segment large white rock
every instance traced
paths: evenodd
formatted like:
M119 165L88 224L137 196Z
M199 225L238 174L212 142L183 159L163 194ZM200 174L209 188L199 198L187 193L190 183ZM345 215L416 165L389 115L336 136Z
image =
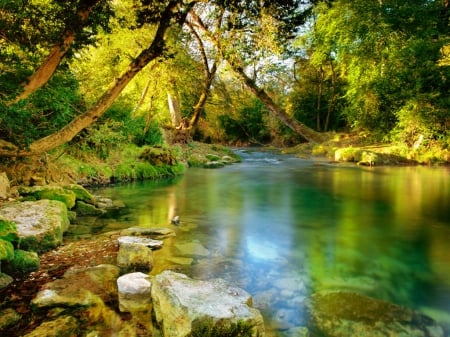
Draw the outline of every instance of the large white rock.
M225 333L226 329L243 323L247 326L251 326L251 335L261 337L265 335L263 318L258 310L251 307L252 299L250 295L242 289L233 286L221 279L206 281L191 279L185 275L169 271L165 271L155 276L152 282L152 297L155 316L165 337L182 337L190 335L197 335L206 328L210 331L216 333L220 332Z
M128 244L135 244L142 245L148 247L152 249L158 249L162 247L163 243L163 241L159 240L155 240L150 238L134 236L122 236L118 238L119 245Z
M62 243L63 233L68 229L69 223L67 208L64 203L54 200L45 200L9 203L0 208L0 217L16 223L17 230L20 241L20 249L41 252L54 248Z
M141 272L136 272L123 275L117 279L119 304L119 310L122 312L129 312L133 313L136 312L151 311L151 285L150 276Z

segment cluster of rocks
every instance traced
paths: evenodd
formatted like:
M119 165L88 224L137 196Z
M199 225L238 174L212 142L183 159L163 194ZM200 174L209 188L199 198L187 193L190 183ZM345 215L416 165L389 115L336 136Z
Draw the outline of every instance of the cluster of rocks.
M153 263L152 251L162 247L164 238L175 235L170 228L145 228L135 227L122 231L118 238L119 248L116 265L105 264L86 268L73 268L68 270L63 277L45 285L45 289L41 290L31 302L34 311L48 318L25 337L50 336L70 336L81 331L86 336L122 335L126 336L145 335L172 337L191 336L202 336L208 331L205 336L224 333L230 336L264 336L264 323L261 313L252 307L252 298L245 290L235 287L221 279L205 281L192 279L185 275L171 271L165 271L155 276L148 275ZM5 323L0 320L0 330L14 324L20 319L20 315L10 315ZM124 319L124 312L131 316ZM7 311L0 314L6 318Z

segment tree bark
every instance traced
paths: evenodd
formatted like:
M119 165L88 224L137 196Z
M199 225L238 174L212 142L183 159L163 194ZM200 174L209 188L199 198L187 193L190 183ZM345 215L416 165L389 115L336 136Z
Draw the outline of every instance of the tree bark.
M126 86L135 76L141 70L151 61L163 54L164 46L164 36L171 23L171 19L176 15L175 9L180 1L170 1L161 16L156 33L150 46L139 54L131 63L128 68L115 82L99 99L96 104L87 111L76 118L71 122L55 133L35 141L29 145L29 149L19 149L12 144L5 142L0 143L0 156L28 156L39 155L68 142L82 130L94 123L105 112Z
M198 100L196 105L194 107L193 114L190 120L189 125L189 129L194 129L200 117L201 112L207 100L214 77L217 70L217 62L215 60L210 70L209 66L208 59L204 45L202 40L198 33L195 30L192 24L188 22L187 25L197 41L204 68L204 84L202 92Z
M11 105L25 99L47 83L53 75L75 39L75 31L72 29L66 29L62 35L62 41L53 46L49 54L43 62L33 74L28 77L26 81L21 84L22 90L15 98L7 104ZM87 1L81 1L79 9L77 11L77 15L80 19L81 24L85 23L91 12L93 7L101 0L89 0Z

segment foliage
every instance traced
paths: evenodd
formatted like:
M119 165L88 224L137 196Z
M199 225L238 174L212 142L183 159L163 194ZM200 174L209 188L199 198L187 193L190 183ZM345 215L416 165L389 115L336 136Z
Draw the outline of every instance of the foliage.
M8 96L0 97L0 131L3 140L10 141L18 145L26 146L34 140L44 137L50 134L64 126L72 120L74 116L78 115L83 108L84 104L78 92L78 84L74 77L67 71L59 71L43 89L36 92L32 96L18 104L11 105L7 105ZM12 76L10 72L0 74L0 92L9 92L11 84L10 80Z
M269 133L265 124L265 118L269 112L259 100L254 99L251 105L242 108L238 113L236 119L226 114L219 116L220 126L224 129L227 141L234 143L234 142L241 141L263 143L270 141Z

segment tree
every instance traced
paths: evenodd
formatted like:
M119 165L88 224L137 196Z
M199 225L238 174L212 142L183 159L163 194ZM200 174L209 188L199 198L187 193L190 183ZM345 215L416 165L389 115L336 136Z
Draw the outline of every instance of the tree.
M252 16L247 17L243 14L237 15L233 13L229 15L229 20L225 23L232 27L232 30L224 32L223 26L219 27L216 31L209 31L207 26L195 11L191 10L189 18L191 24L199 28L210 40L216 47L223 59L227 61L231 68L241 79L247 88L281 121L290 128L302 136L308 141L316 142L321 139L321 135L288 115L283 109L279 107L271 97L258 85L256 80L251 78L246 72L246 67L242 59L244 57L248 60L253 58L256 50L253 45L256 41L255 36L248 35L244 32L247 24L246 21L256 20L258 15L262 13L268 15L264 10L273 10L271 13L277 18L285 20L280 22L279 31L284 31L294 22L298 22L298 18L294 15L283 17L287 13L281 13L282 10L289 9L295 12L297 8L286 5L275 9L270 4L268 8L262 8L252 2L248 6L243 12ZM222 23L222 17L218 16L217 20ZM258 25L253 21L253 22L253 28ZM223 11L220 15L224 15ZM249 50L253 50L252 54Z
M69 141L82 130L97 120L106 110L118 96L126 86L136 75L141 70L151 61L163 55L165 43L165 35L174 20L180 25L184 20L186 14L189 9L190 5L183 5L182 1L169 1L162 10L153 8L149 9L154 16L148 17L149 13L141 12L143 20L155 20L157 17L157 28L150 46L142 51L130 64L124 72L97 101L93 106L73 120L68 124L58 131L43 138L37 140L32 143L25 149L21 149L12 144L3 143L0 149L0 155L5 156L28 156L41 154L65 143Z

